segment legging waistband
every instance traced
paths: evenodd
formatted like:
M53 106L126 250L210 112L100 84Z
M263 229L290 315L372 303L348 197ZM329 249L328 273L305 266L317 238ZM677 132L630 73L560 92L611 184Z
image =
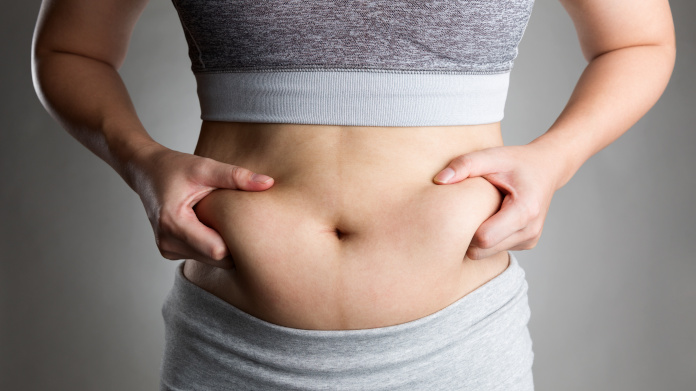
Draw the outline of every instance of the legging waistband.
M161 308L165 322L166 344L162 372L162 390L194 389L248 389L271 390L357 389L364 390L403 389L452 389L477 390L508 389L533 390L531 371L533 356L527 325L530 313L527 301L527 284L524 271L514 255L510 252L510 263L507 269L477 289L435 313L412 321L387 327L353 330L308 330L287 327L267 322L242 311L190 282L183 276L183 261L177 268L173 287Z

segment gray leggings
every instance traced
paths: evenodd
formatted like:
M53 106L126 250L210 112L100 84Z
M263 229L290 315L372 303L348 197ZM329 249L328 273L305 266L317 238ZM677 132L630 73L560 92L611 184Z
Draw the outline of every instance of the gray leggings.
M166 345L161 370L161 390L427 390L526 391L533 390L532 364L534 355L527 325L530 315L525 274L514 255L510 252L510 265L505 271L479 288L438 312L410 322L386 327L356 330L309 330L290 328L270 323L245 313L187 280L183 275L183 261L177 268L173 287L165 300L162 310L165 324Z

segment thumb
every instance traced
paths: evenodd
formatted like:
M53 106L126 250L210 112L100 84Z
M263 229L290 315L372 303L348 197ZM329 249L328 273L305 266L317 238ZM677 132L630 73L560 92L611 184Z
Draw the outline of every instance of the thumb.
M231 189L237 189L247 191L256 191L265 190L271 187L274 182L273 178L266 175L256 173L246 168L234 165L223 163L217 163L210 172L210 182L208 185L218 188Z
M459 182L467 178L481 176L501 171L501 159L498 158L492 148L476 151L461 155L452 160L447 167L440 171L433 179L436 184L450 184Z

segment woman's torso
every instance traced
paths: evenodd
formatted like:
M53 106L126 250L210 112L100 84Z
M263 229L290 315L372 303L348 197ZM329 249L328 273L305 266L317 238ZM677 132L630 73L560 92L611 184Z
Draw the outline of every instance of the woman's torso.
M499 209L501 198L499 191L483 178L471 178L455 184L437 185L431 179L457 155L502 144L500 122L480 125L425 127L372 127L216 122L204 121L195 154L246 168L274 177L274 185L263 192L216 189L197 204L196 212L200 220L220 233L227 244L236 266L235 270L224 270L191 260L186 261L184 274L190 281L247 313L275 324L304 329L358 329L380 327L402 323L426 316L447 306L501 273L508 265L508 254L503 252L482 260L470 260L464 255L478 226Z

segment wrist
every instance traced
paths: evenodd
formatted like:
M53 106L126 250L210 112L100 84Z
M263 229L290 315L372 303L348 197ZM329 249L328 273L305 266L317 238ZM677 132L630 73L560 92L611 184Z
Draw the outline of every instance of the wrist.
M107 146L109 153L109 163L132 189L137 191L137 183L140 176L141 167L145 162L149 160L154 153L167 149L150 137L143 127L139 123L135 124L126 124L122 123L109 125L105 124L103 129Z
M161 154L171 150L156 142L146 142L139 145L131 151L130 158L124 162L124 166L122 177L134 191L140 195L142 190L149 188L149 182L152 168L157 169L158 165L156 161Z
M578 149L573 148L573 143L556 136L553 132L548 132L531 142L527 145L535 148L537 154L543 155L543 160L553 172L555 185L555 190L562 188L572 177L583 163L586 160L578 153Z

